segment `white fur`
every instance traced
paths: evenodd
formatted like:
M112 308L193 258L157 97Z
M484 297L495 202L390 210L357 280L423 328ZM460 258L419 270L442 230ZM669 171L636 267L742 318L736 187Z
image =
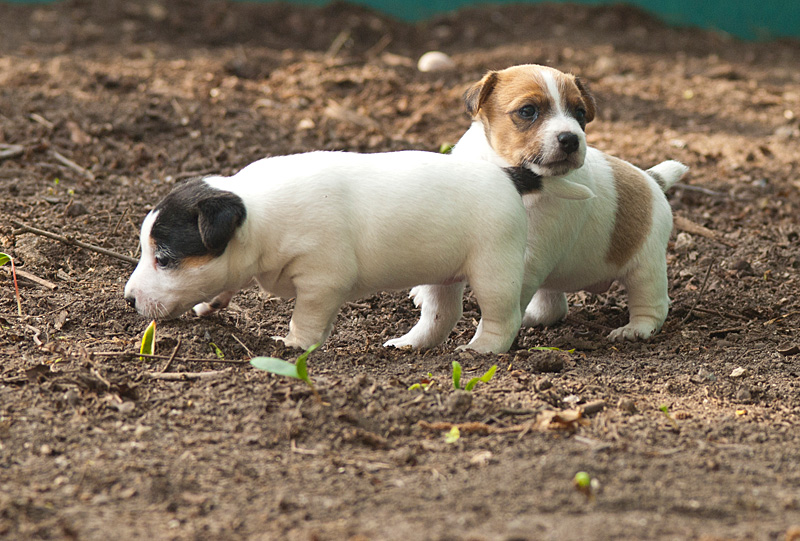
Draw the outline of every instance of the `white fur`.
M483 352L505 352L511 345L521 324L521 310L530 298L521 292L527 229L525 208L506 172L490 163L424 152L410 151L380 154L361 154L320 152L264 159L249 165L230 178L217 177L205 179L210 186L237 194L245 203L247 216L222 255L200 265L163 269L155 265L150 230L156 217L152 211L145 219L141 231L142 258L125 288L125 295L145 317L176 317L195 305L197 314L207 314L227 305L232 295L255 279L263 289L283 297L297 297L285 344L305 349L328 338L340 305L381 290L406 288L420 283L449 285L439 286L451 299L447 321L437 322L436 336L425 335L425 344L436 345L445 339L460 316L463 280L470 281L481 308L482 319L468 348ZM434 297L427 306L436 306Z
M591 199L575 200L553 197L544 193L524 196L529 225L525 288L530 288L536 293L524 312L523 325L551 325L565 318L568 308L565 292L587 289L596 292L603 291L616 279L628 289L630 320L628 324L611 332L609 340L648 339L662 327L669 308L665 252L672 226L671 208L656 180L642 172L652 195L652 224L643 224L650 232L636 254L621 267L611 264L606 258L614 227L617 198L611 167L602 152L587 146L583 166L559 178L546 178L543 182L561 182L584 187L597 196ZM440 286L426 285L413 288L411 294L416 305L422 307L421 319L409 333L386 344L409 345L418 348L430 347L431 339L440 335L439 322L452 320L456 293ZM501 166L509 166L492 148L486 138L483 124L475 121L452 151L455 156L476 156ZM654 167L669 187L688 170L678 162L668 161ZM585 142L585 137L580 129L581 139Z

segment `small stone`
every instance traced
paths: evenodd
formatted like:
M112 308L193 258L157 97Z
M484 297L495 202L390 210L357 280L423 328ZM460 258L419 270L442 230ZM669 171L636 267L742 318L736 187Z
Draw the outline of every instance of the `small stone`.
M466 412L471 407L472 399L472 393L464 390L456 390L448 399L446 405L448 411L452 414L457 414Z
M617 406L621 411L630 415L637 414L638 410L634 401L630 399L626 398L621 398L618 402Z
M744 402L750 400L752 396L750 391L747 387L743 387L738 389L735 396L737 401Z
M733 378L737 378L746 377L750 374L748 372L745 368L739 367L737 367L731 372L730 377Z
M455 62L445 53L438 51L428 51L419 58L417 65L420 72L436 72L449 71L456 68Z
M298 123L297 128L299 130L308 130L312 129L316 127L316 125L313 119L309 118L304 118Z
M674 245L674 250L677 252L682 252L690 250L694 245L694 240L691 235L685 232L680 232L677 236Z
M484 450L477 453L471 457L469 461L472 465L480 467L487 465L493 457L493 453L488 450Z

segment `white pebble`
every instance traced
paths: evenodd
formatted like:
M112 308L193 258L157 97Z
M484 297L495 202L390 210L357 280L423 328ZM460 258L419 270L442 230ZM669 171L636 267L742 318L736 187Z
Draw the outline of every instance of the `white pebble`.
M456 65L454 61L445 53L438 51L428 51L419 58L417 66L420 72L431 72L446 71L455 69Z

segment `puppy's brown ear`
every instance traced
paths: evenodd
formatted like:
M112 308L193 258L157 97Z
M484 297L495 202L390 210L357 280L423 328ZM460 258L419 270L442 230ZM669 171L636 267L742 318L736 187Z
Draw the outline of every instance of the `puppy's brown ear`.
M586 123L591 122L595 118L596 112L596 104L594 98L588 89L588 85L578 77L575 77L575 83L580 92L586 107Z
M203 244L214 257L222 255L235 232L236 228L242 224L246 215L244 203L240 197L230 192L223 192L198 202L198 224L200 236Z
M467 112L472 116L476 116L485 101L493 90L497 82L497 72L490 71L478 82L472 85L464 94L464 99Z

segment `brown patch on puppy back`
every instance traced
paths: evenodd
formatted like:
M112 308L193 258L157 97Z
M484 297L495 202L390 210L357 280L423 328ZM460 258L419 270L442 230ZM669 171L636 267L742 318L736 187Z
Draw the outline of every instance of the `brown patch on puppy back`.
M627 162L611 156L604 156L612 169L617 197L617 202L614 227L606 259L610 263L620 267L624 266L628 261L639 249L649 234L652 223L652 193L643 174Z

